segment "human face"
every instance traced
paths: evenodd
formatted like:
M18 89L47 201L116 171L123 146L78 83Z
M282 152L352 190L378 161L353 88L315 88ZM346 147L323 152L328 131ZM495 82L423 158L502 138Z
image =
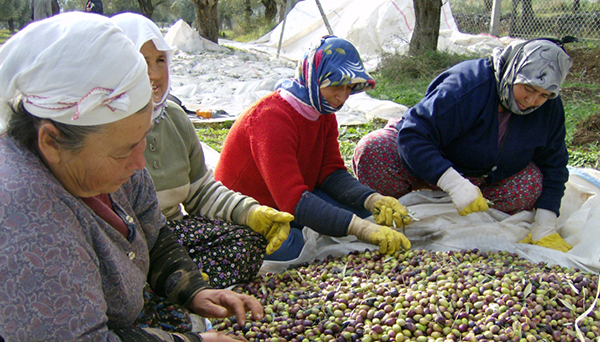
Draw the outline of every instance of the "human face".
M91 134L85 139L83 149L77 153L61 150L60 155L60 161L52 169L54 174L71 194L81 197L90 197L105 193L112 193L118 190L133 174L137 170L145 168L145 161L143 153L146 145L146 136L151 128L151 121L152 107L149 103L143 110L120 120L106 125L101 131Z
M526 84L513 84L513 92L515 101L518 107L521 111L525 111L529 108L536 107L540 106L546 102L552 94L552 93L540 87L530 85Z
M140 49L141 54L144 56L148 67L148 73L152 88L152 98L155 103L159 103L167 90L168 84L169 73L167 61L167 52L157 50L153 42L151 40L144 43Z
M343 105L350 95L352 90L354 86L352 83L347 85L331 86L320 88L321 94L324 99L334 108L339 108Z

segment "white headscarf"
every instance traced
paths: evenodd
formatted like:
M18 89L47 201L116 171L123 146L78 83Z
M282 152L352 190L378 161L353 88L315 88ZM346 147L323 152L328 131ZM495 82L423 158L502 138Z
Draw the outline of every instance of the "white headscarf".
M8 40L0 49L0 100L4 108L0 108L0 117L5 123L11 113L6 106L8 101L21 94L24 107L32 115L70 125L85 126L105 124L120 120L138 111L149 103L151 96L151 89L147 74L147 64L136 48L117 26L104 16L80 12L69 12L31 23Z
M492 57L497 85L497 89L501 104L515 114L529 114L538 108L536 107L529 108L523 111L519 109L514 98L513 88L514 84L526 84L539 87L551 92L550 100L559 95L560 88L573 64L571 59L562 47L549 40L543 39L535 39L524 43L511 44L504 49L496 48L493 52Z
M167 60L167 65L169 68L173 54L173 50L162 35L158 27L149 19L142 15L134 13L124 13L113 16L111 19L115 24L121 28L127 37L129 37L139 51L144 44L149 41L152 40L157 50L166 52ZM170 80L167 80L168 82L167 88L159 103L154 103L153 119L159 115L164 107L171 87Z
M8 40L0 49L0 101L4 108L0 108L0 126L4 130L11 111L7 107L8 101L21 94L24 107L31 115L70 125L83 126L100 125L120 120L138 111L149 103L152 92L148 78L146 62L123 32L107 18L101 15L78 12L69 12L31 23Z

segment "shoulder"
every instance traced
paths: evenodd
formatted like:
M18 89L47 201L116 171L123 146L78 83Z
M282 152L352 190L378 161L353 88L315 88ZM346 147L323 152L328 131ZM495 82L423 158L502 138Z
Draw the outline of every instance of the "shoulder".
M485 59L470 60L459 63L443 72L432 81L427 90L427 96L434 94L438 96L452 97L458 101L466 97L473 96L487 98L493 93L496 88L496 83L493 69L487 58Z
M190 120L187 113L177 104L169 100L166 101L167 106L165 109L165 114L173 124L180 134L185 135L195 130L193 123Z

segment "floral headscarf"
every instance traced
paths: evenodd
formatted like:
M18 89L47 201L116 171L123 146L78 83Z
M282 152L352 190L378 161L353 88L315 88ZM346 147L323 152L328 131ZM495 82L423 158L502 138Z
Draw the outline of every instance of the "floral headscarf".
M321 95L320 88L351 84L355 85L350 95L372 89L375 85L375 81L365 69L357 50L351 43L344 39L333 36L326 36L321 39L319 44L306 52L303 59L299 61L294 79L281 80L276 86L276 90L280 88L288 91L299 101L313 108L321 114L332 114L341 108L333 108Z
M556 98L565 79L573 63L562 47L547 39L537 39L509 46L503 50L498 48L493 51L492 60L494 67L498 93L502 106L516 114L529 114L539 107L528 108L524 112L518 108L514 98L513 84L526 84L542 88L552 93L550 98Z

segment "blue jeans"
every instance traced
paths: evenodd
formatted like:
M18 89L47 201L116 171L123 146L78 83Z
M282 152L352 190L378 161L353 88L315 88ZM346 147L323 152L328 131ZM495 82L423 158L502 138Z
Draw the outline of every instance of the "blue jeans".
M303 226L292 220L291 225L290 233L287 239L284 241L279 249L270 255L265 255L265 260L278 261L286 261L296 259L300 254L304 245L302 230ZM317 188L313 192L314 195L322 199L328 203L351 212L361 218L365 218L371 216L371 212L365 209L358 210L342 204L329 196L329 195Z

